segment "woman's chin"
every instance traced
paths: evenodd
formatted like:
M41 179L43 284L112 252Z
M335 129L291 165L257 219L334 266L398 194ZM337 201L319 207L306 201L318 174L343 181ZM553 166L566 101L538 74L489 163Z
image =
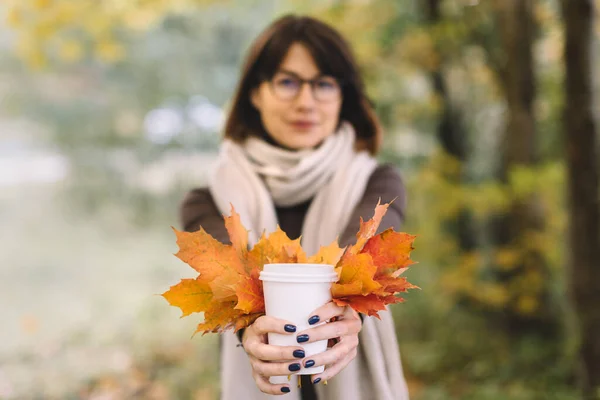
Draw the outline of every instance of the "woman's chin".
M319 146L326 138L319 132L311 133L306 132L302 133L295 134L286 141L286 147L296 150L311 149Z
M298 141L295 141L289 144L287 147L291 149L296 151L310 149L317 147L322 141L320 140L302 140Z

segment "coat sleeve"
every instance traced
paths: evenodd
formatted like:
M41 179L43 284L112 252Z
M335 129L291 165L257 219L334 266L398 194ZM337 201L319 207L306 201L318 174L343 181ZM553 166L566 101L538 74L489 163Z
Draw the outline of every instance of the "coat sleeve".
M191 232L197 231L201 227L210 235L221 242L226 244L230 244L230 242L225 226L223 217L219 211L208 189L203 188L190 191L185 197L180 206L180 222L184 231Z
M398 232L405 218L406 198L405 187L401 177L394 166L386 164L378 167L371 176L368 182L363 197L355 209L346 227L340 237L340 244L342 247L356 243L356 234L359 230L360 226L360 218L366 221L372 218L376 206L379 200L382 204L392 202L382 220L377 232L378 234L391 227Z

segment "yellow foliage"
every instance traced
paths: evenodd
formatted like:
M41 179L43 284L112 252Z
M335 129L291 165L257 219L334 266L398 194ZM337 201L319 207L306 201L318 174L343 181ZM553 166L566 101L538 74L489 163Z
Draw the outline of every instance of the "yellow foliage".
M553 163L532 168L521 167L513 169L506 184L496 181L486 181L467 185L457 178L462 167L458 161L440 152L433 155L427 164L414 177L414 185L409 188L414 199L411 210L418 215L424 214L423 220L417 220L424 247L436 250L420 257L425 262L438 263L444 271L439 278L440 289L455 298L468 299L475 304L493 309L528 315L538 312L544 294L548 291L550 274L564 265L564 233L567 221L564 195L565 174L563 163ZM539 230L521 231L513 237L511 245L500 248L493 248L486 254L476 252L462 253L453 232L447 232L442 228L447 221L453 221L461 210L469 210L476 218L474 223L487 223L489 217L505 213L516 203L534 197L543 220ZM497 274L507 276L506 282L499 284L491 280Z
M66 62L74 62L83 58L83 43L90 39L101 42L96 45L94 53L97 58L106 62L115 62L122 59L126 54L124 46L113 39L109 41L104 38L114 37L115 32L122 27L142 31L150 29L167 15L184 11L195 7L218 3L216 0L155 0L149 1L133 0L129 1L111 0L104 1L88 0L11 0L7 3L7 25L15 31L19 43L25 38L34 37L39 38L34 43L36 48L26 52L18 51L18 55L30 65L38 67L43 66L47 51L56 47L56 41L66 34L76 32L81 45L77 47L71 40L66 44L59 45L56 57Z
M160 21L160 14L154 10L148 9L142 9L138 10L133 10L125 14L124 15L123 21L126 27L130 29L138 31L142 31L155 24Z
M43 10L49 8L52 4L52 0L33 0L32 3L33 8L37 10Z
M125 54L125 50L123 46L117 42L109 38L108 39L104 39L98 42L96 45L95 51L97 58L108 63L113 63L120 60L124 58Z
M501 270L508 271L513 269L517 266L521 256L521 253L518 249L505 247L497 250L494 255L494 264L500 268Z
M470 295L479 292L478 285L476 281L477 272L482 264L482 258L479 252L469 252L460 255L456 264L450 264L451 268L441 277L441 287L452 295Z
M84 54L84 49L82 45L79 41L71 40L65 40L60 42L58 52L61 59L70 62L74 62L78 61L82 59Z
M356 56L365 71L380 68L383 55L379 43L379 28L385 25L395 15L394 4L388 1L366 0L351 0L341 3L332 1L316 0L292 0L290 10L296 13L312 15L336 27L352 45Z
M489 283L479 283L477 287L477 291L475 295L478 300L487 305L497 309L503 308L508 302L510 298L510 295L507 288L497 283Z
M38 44L39 40L38 38L31 36L23 36L17 43L16 51L20 58L24 60L30 68L35 69L42 69L49 63L46 56Z
M471 273L477 272L482 263L482 255L478 252L470 252L462 254L461 262L461 268Z
M8 10L6 20L7 26L11 28L15 28L21 25L22 23L22 12L16 5Z
M529 295L521 296L517 299L516 307L516 311L524 315L530 315L534 313L539 307L539 302L537 298Z
M539 171L535 168L524 166L516 166L509 171L508 178L510 187L511 187L513 196L517 199L523 199L538 191L540 183L539 176Z
M465 204L477 217L484 217L495 213L499 213L507 210L510 205L510 199L506 189L502 184L495 182L486 182L479 184L464 188L465 192Z
M538 231L526 231L522 233L521 246L523 249L540 253L544 253L548 248L548 247L553 245L552 243L548 243L547 238L544 232ZM553 244L558 246L558 243Z
M83 28L91 37L96 38L102 36L106 36L110 34L113 28L114 17L109 14L105 12L106 13L91 14L86 16L86 18L83 22Z
M396 57L400 59L408 60L426 71L431 71L436 69L440 62L438 51L435 51L435 44L431 35L425 29L419 29L403 36L398 42L395 49Z
M448 237L448 240L441 240L436 243L436 247L439 257L443 259L448 259L453 256L457 254L458 250L458 243L454 240Z

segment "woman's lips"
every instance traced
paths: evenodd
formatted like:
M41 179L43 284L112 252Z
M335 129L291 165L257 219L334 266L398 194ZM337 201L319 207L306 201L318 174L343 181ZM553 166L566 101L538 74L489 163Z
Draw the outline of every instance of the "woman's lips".
M295 128L297 129L306 130L311 128L315 126L316 124L315 122L309 121L292 121L290 124Z

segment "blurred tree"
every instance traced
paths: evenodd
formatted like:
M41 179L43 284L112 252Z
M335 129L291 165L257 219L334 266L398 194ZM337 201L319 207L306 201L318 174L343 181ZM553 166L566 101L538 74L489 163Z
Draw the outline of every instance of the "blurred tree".
M600 399L600 219L599 184L597 155L598 143L594 113L594 78L595 72L593 55L595 8L592 0L562 0L562 6L566 37L564 56L566 71L565 89L566 95L564 136L568 174L568 190L570 225L570 290L578 320L580 340L579 351L583 365L581 377L586 397Z
M451 156L457 161L456 168L449 168L446 178L453 184L461 184L465 176L465 166L469 152L468 145L469 141L468 132L463 122L463 114L458 105L453 100L449 92L445 68L451 57L457 57L448 51L443 51L444 42L437 37L439 33L448 22L444 20L441 8L442 0L428 0L422 4L431 36L434 44L433 49L434 56L432 57L435 61L431 66L429 73L434 93L438 100L440 111L437 127L437 138L444 152ZM458 247L461 252L470 252L476 249L477 244L473 226L469 211L463 206L452 220L446 221L446 229L453 235L458 235ZM465 45L464 40L460 44Z
M536 238L544 229L544 211L537 198L538 194L534 192L514 197L507 211L493 218L492 232L495 255L493 264L507 252L516 252L515 262L508 268L504 265L494 265L494 275L509 288L511 298L507 307L503 311L501 318L512 336L517 340L525 333L542 333L554 339L558 332L559 320L552 305L549 285L543 283L534 286L534 282L549 282L549 272L543 249L536 245ZM519 169L533 167L537 164L536 143L536 123L533 106L536 91L533 49L535 28L533 12L534 0L498 0L493 3L503 57L498 64L498 72L506 101L507 115L505 130L501 144L501 157L499 169L499 180L506 184Z

